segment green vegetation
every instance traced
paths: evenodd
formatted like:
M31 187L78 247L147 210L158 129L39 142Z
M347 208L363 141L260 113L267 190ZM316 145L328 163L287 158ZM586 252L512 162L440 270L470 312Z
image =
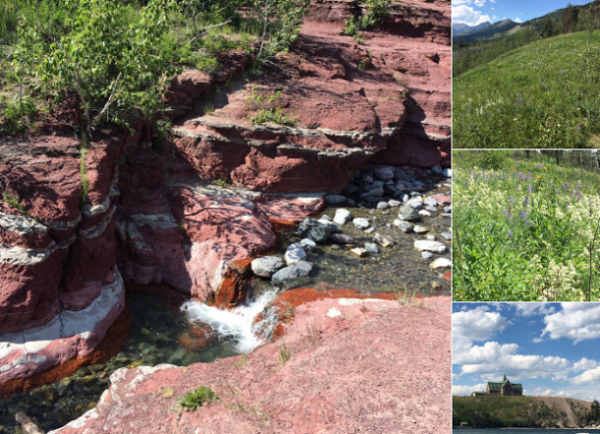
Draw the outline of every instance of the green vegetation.
M23 214L27 214L24 207L20 202L18 198L15 197L10 195L7 191L3 191L2 194L2 200L6 203L11 207L18 210Z
M598 300L600 296L600 183L597 156L591 151L513 151L463 151L454 153L454 197L453 296L456 301L571 301Z
M290 126L295 126L296 120L294 116L290 114L286 114L281 107L276 106L281 103L282 91L278 91L268 96L262 95L255 86L252 90L252 96L248 97L246 101L246 105L251 105L257 108L255 115L251 119L252 123L260 124L267 123L267 122Z
M492 40L484 40L469 45L458 41L453 52L453 143L456 148L573 148L600 147L600 8L600 0L591 5L575 8L521 25ZM544 33L544 39L540 41L540 32Z
M365 14L352 17L345 22L343 34L345 35L352 36L359 44L363 44L363 36L360 30L368 30L380 25L389 14L389 9L391 5L391 0L363 0L359 4L369 11Z
M240 15L235 9L243 3L237 0L151 0L142 2L134 0L0 0L0 137L25 132L49 110L49 100L55 100L66 91L75 91L82 114L82 123L79 132L89 136L105 124L118 124L126 126L141 112L151 118L161 110L161 97L171 76L186 66L196 67L211 73L219 69L219 58L224 52L242 49L254 56L253 67L266 63L274 64L276 55L287 50L297 38L308 0L256 0L254 13Z
M578 423L581 425L589 425L593 424L596 425L600 423L600 404L597 400L593 400L590 410L586 412L587 411L580 412Z
M201 387L195 390L188 392L185 396L180 399L179 404L184 408L191 411L201 407L203 404L212 402L220 398L208 387L201 386Z
M467 422L469 427L487 428L502 427L547 428L558 427L567 416L556 405L548 404L538 397L516 396L483 396L469 397L453 396L453 426L459 426L461 422ZM566 401L573 401L565 397Z
M280 108L271 108L267 109L261 109L257 111L252 121L255 123L260 124L269 122L284 125L290 126L294 126L296 122L293 116L285 114Z
M218 178L220 179L215 180L215 184L220 187L225 188L230 187L230 182L226 179Z
M287 347L285 343L279 348L280 358L280 362L282 366L286 364L289 360L291 356L291 350Z
M0 137L4 135L14 135L27 130L32 126L33 120L38 115L38 110L31 98L21 98L16 95L10 100L6 100L6 96L0 96Z
M543 40L512 51L455 78L453 88L453 122L454 146L458 148L576 148L600 146L600 91L598 71L600 67L600 30L591 34L576 33Z

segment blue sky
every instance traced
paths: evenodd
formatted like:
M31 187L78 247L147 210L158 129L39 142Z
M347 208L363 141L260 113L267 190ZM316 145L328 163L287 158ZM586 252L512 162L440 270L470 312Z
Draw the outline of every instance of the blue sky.
M565 8L569 2L568 0L452 0L453 22L458 23L465 23L473 26L488 21L495 22L510 19L517 22L524 22L547 14L558 9ZM590 3L592 0L571 0L572 5L581 5Z
M524 395L535 396L562 396L588 400L600 399L600 303L454 303L452 319L453 359L453 395L469 395L474 391L484 391L487 381L501 381L505 373L510 381L523 383Z

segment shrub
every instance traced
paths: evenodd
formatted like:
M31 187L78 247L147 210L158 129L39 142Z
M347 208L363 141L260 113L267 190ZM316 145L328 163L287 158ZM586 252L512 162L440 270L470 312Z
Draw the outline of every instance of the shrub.
M184 408L188 410L194 410L201 407L203 404L212 402L219 399L219 396L217 395L208 387L201 386L201 387L195 390L188 392L185 396L180 399L179 404Z
M134 107L148 114L157 108L168 78L180 70L157 49L169 28L167 17L168 11L178 8L176 0L150 0L134 19L127 4L117 0L65 0L64 7L69 13L64 23L65 33L48 37L46 29L36 20L25 16L19 27L19 41L15 49L13 66L20 71L30 70L41 79L45 89L50 92L66 88L77 91L81 103L86 129L90 133L93 126L108 121L126 125L129 111Z
M0 100L0 136L7 135L12 135L26 131L31 125L38 111L32 100L29 98L22 98L16 95L14 98L8 101Z
M303 20L306 9L310 3L310 0L254 0L254 6L262 25L260 48L258 54L258 59L267 60L282 52L287 52L290 46L297 40Z

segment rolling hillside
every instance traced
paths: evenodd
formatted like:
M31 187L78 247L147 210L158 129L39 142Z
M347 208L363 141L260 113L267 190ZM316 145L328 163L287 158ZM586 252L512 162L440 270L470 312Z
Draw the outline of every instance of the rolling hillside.
M465 421L471 427L578 427L578 413L585 411L589 411L591 407L591 402L569 398L557 397L522 396L487 396L471 397L453 396L453 426Z
M600 29L593 32L571 33L530 43L503 54L491 61L484 62L453 79L453 122L454 144L455 148L519 148L528 147L553 148L600 147Z

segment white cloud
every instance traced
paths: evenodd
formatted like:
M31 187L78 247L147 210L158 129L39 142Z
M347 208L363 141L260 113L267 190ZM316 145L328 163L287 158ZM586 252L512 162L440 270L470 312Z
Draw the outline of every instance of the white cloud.
M511 304L515 306L517 315L527 317L535 315L549 314L554 313L556 309L552 306L548 306L547 303L517 303Z
M517 344L506 344L502 345L494 341L490 341L481 346L472 346L467 349L462 349L462 351L455 351L453 355L453 364L474 364L483 363L494 360L504 355L516 353L519 347Z
M497 312L489 312L488 306L479 306L474 309L452 313L452 330L453 344L460 346L468 346L475 341L483 341L488 339L494 335L497 331L502 331L507 326L511 324L507 319Z
M491 21L489 15L485 15L471 7L465 5L471 3L462 2L458 3L454 0L452 11L453 22L458 23L463 23L467 24L471 26L475 26L488 21Z
M530 396L571 396L571 393L563 390L559 391L548 388L540 387L537 387L533 388L529 388L526 393Z
M570 383L577 385L585 384L596 383L600 384L600 366L593 369L588 370L584 372L580 375L572 379Z
M517 17L517 19L516 17L513 21L518 23L522 23L521 19Z
M524 379L553 377L557 381L564 380L566 374L570 369L571 363L566 359L555 356L551 356L508 354L504 354L499 357L491 359L484 363L472 364L464 364L461 368L463 374L469 374L478 375L483 379L490 381L497 381L505 373L511 380L518 381Z
M475 5L479 7L482 7L485 3L486 0L474 0Z
M593 303L562 303L562 310L560 312L545 316L544 320L546 326L540 338L542 338L547 335L552 339L559 339L564 337L573 340L575 344L588 339L600 338L600 305Z
M584 357L579 361L574 363L573 367L573 371L584 371L593 369L600 366L600 363L597 362Z
M471 393L476 391L481 392L486 390L486 384L484 383L471 386L465 385L452 385L452 395L456 395L463 396L471 395Z

